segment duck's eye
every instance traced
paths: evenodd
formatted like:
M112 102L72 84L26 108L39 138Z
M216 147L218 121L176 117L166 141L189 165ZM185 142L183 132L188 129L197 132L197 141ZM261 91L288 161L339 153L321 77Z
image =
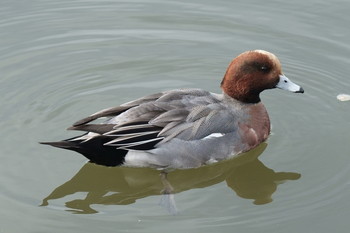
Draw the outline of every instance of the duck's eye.
M270 70L271 69L267 66L264 65L260 67L260 70L265 73L269 72Z

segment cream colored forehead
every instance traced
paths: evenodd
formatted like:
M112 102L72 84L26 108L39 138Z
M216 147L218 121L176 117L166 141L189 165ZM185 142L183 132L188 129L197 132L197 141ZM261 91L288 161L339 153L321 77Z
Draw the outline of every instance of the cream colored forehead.
M270 60L280 69L281 69L281 65L279 59L274 54L264 50L255 50L253 51L264 55L269 57Z
M277 62L278 64L279 62L278 58L274 55L274 54L264 50L254 50L254 52L255 52L266 55L267 56L273 61Z

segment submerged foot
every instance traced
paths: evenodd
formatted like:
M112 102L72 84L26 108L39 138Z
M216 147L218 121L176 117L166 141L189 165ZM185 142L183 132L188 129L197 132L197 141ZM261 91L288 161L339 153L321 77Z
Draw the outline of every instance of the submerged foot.
M178 213L175 200L173 190L174 192L174 188L171 185L169 181L167 179L167 173L163 171L162 171L160 175L161 181L163 185L164 189L160 192L163 194L159 204L160 205L170 213L170 214L175 215Z

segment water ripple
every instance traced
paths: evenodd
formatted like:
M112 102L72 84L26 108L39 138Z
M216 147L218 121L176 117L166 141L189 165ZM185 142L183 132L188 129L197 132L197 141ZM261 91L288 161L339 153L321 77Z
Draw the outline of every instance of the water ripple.
M273 195L271 204L255 205L228 189L226 181L203 187L189 188L175 195L180 211L179 218L164 217L164 212L150 211L152 196L127 207L113 206L115 211L99 206L105 217L122 214L127 221L137 215L153 227L163 221L179 225L174 219L190 224L197 224L192 229L240 226L263 227L313 215L317 215L331 206L339 207L349 192L350 167L348 158L349 120L350 116L349 103L337 101L336 96L340 93L350 93L350 83L347 79L350 69L348 36L341 24L335 24L331 27L322 26L335 19L337 4L325 3L327 10L311 2L305 2L304 8L291 2L282 9L267 5L229 2L227 7L217 3L185 3L181 1L151 1L147 4L142 1L119 2L109 1L85 1L25 1L22 6L12 5L1 8L0 30L4 31L0 41L0 59L2 104L1 127L3 133L1 158L7 161L2 178L4 184L12 183L21 184L4 188L5 192L1 197L26 206L43 197L31 193L33 181L22 175L42 177L41 171L45 171L50 178L40 187L42 192L49 192L48 187L60 185L62 180L49 172L54 169L61 170L69 179L74 172L70 164L64 164L62 156L50 157L47 162L34 144L45 137L52 139L67 135L63 129L76 120L102 108L113 106L156 91L182 87L200 87L218 92L220 80L230 59L244 50L260 48L273 51L280 57L286 75L305 89L304 95L296 95L278 90L264 93L263 98L271 117L273 128L268 147L260 158L269 171L294 171L301 174L301 179L281 184ZM60 211L64 203L59 203L55 208ZM285 26L291 21L295 27ZM43 148L48 155L52 151ZM253 9L249 13L242 9Z

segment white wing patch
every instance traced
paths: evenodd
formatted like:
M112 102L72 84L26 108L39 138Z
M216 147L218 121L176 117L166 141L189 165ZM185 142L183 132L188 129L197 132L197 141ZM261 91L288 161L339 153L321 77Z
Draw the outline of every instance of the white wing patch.
M213 133L203 138L204 139L216 138L224 136L226 134L220 133Z

